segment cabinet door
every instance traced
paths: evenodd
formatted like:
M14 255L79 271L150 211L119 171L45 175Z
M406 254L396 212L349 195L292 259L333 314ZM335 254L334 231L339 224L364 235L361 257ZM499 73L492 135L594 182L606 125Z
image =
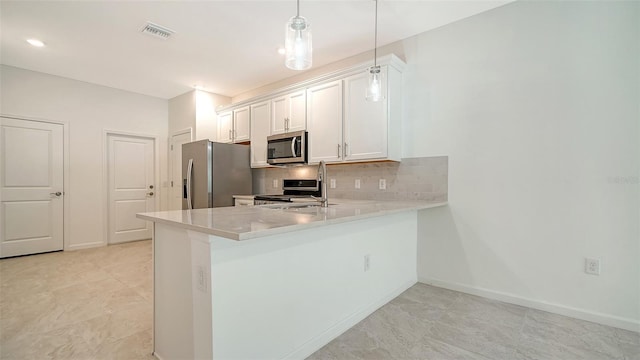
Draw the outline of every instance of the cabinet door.
M372 102L365 100L365 92L368 85L368 78L367 73L358 74L345 79L344 128L344 150L345 160L355 160L378 159L387 157L387 145L388 133L386 83L385 68L382 68L382 90L385 95L381 101Z
M289 132L305 130L306 128L306 93L303 89L302 91L292 93L288 95L288 101L289 113L287 126L286 131Z
M234 122L233 135L233 142L240 142L249 141L250 135L250 125L249 106L246 106L233 111Z
M233 138L232 139L233 119L233 114L231 111L219 114L218 115L217 119L218 125L218 132L217 141L224 143L231 143Z
M287 119L289 115L288 96L281 96L271 100L271 107L270 134L273 135L277 134L281 134L285 132L285 119Z
M319 85L308 89L307 92L307 115L309 136L309 163L316 163L322 160L329 162L342 161L342 81L340 80Z
M271 118L270 101L267 101L251 105L251 134L250 138L251 142L251 167L258 167L267 166L267 136L269 135Z

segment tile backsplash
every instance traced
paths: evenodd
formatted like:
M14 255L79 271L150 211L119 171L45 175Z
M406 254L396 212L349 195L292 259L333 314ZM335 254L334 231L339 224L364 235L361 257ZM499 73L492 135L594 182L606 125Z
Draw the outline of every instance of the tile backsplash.
M327 166L327 175L328 181L335 178L336 188L330 188L330 183L327 184L329 198L340 198L378 200L413 200L444 201L448 200L448 157L444 156L434 157L404 158L401 162L380 162L345 164L331 164ZM282 194L282 179L312 179L316 178L317 165L283 168L271 168L253 169L253 194ZM379 189L380 178L386 181L386 190ZM355 183L360 179L360 189L355 189Z

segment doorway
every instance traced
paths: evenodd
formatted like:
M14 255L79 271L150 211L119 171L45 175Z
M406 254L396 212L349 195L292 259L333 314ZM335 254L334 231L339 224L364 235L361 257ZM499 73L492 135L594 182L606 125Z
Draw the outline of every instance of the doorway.
M0 258L14 256L62 250L64 245L64 124L0 117L0 254Z
M108 194L108 233L107 240L109 244L148 239L152 237L152 226L150 222L136 218L136 213L156 211L156 199L158 190L155 181L155 165L156 161L155 148L155 138L142 136L107 133L107 172Z
M171 172L170 187L171 185L171 192L169 204L169 210L182 210L182 199L183 195L182 190L182 144L188 143L192 141L192 129L190 128L172 134L170 141L170 150Z

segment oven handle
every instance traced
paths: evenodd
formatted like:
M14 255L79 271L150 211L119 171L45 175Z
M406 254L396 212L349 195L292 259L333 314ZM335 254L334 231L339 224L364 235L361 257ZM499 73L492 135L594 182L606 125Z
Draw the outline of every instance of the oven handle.
M297 137L293 137L291 145L291 151L294 158L297 157L296 151L295 150L295 146L297 139Z

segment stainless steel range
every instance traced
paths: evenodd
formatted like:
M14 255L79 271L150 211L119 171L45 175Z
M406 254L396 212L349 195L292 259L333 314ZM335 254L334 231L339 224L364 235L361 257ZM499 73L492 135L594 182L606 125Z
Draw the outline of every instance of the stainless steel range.
M305 201L303 200L314 201L313 197L318 198L322 196L321 185L321 181L314 179L283 179L283 194L271 195L256 195L254 198L254 205L275 204L284 202Z

